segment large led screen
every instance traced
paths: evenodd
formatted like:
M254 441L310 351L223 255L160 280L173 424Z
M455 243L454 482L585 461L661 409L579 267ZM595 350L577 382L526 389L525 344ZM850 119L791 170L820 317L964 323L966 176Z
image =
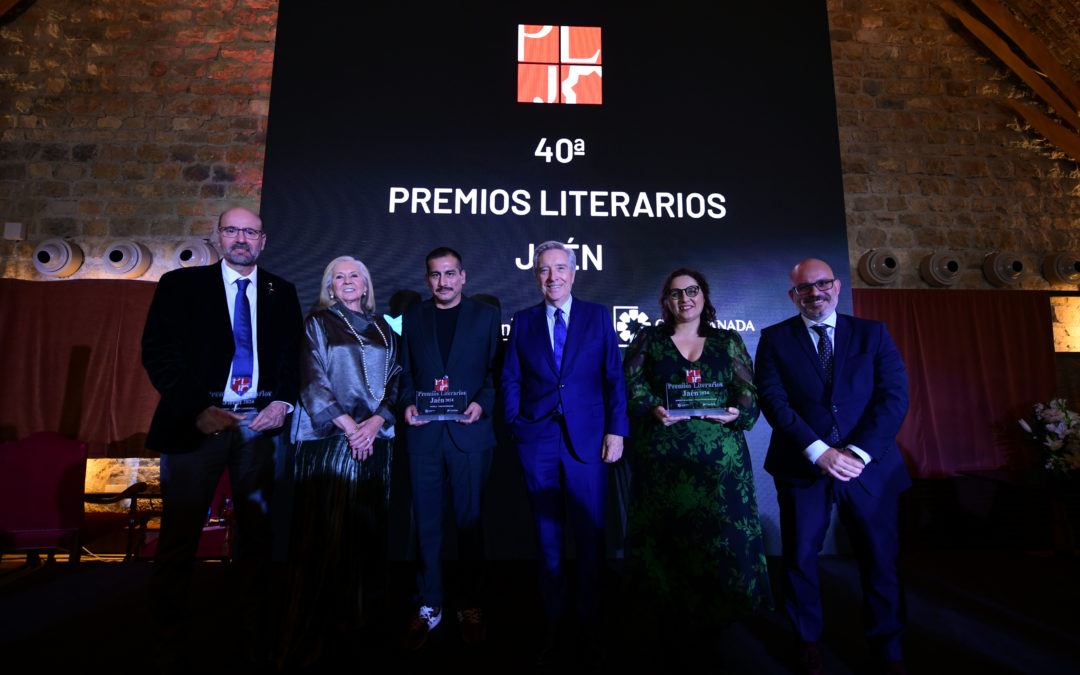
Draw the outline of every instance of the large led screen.
M390 298L403 288L427 295L423 278L425 253L444 244L463 253L467 293L494 295L501 303L505 332L513 312L541 300L530 266L532 245L554 238L574 245L579 263L574 294L612 307L612 320L624 344L638 326L656 321L660 282L679 265L699 268L709 278L720 324L739 331L753 355L760 329L795 312L786 295L788 270L804 256L824 257L842 280L850 277L825 3L791 0L767 3L411 2L375 3L281 0L261 210L269 236L261 263L296 283L306 306L315 300L320 273L331 258L348 253L362 259L372 271L379 312L391 313ZM763 419L749 436L769 550L779 547L772 482L761 468L769 431ZM845 287L840 310L851 311Z

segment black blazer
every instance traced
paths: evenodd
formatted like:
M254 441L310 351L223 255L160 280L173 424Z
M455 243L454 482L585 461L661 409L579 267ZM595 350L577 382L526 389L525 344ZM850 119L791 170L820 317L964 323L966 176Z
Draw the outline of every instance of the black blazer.
M493 447L495 442L492 418L495 401L494 376L494 361L500 337L500 318L497 308L463 296L447 364L443 363L435 325L435 312L439 311L431 299L410 307L403 316L401 354L403 370L400 380L400 408L402 413L407 406L415 403L415 391L431 391L437 378L449 375L451 390L466 391L470 402L476 402L483 410L482 417L472 424L453 422L433 422L423 425L406 427L408 449L413 455L437 451L441 428L445 425L454 444L463 451L478 451Z
M142 361L152 383L161 396L150 426L146 446L161 453L189 452L197 448L205 436L195 428L195 418L207 407L221 405L234 351L234 341L220 264L174 270L161 277L148 313L142 339ZM255 347L259 365L259 389L255 404L261 409L274 400L292 403L297 400L299 342L302 328L300 307L294 285L260 268L257 287L257 323L258 343Z

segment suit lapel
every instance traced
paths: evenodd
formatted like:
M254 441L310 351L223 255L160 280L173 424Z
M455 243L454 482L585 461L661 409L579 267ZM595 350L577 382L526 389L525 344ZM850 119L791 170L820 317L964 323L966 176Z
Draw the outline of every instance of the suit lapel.
M842 372L846 358L847 357L852 339L853 324L845 317L838 314L836 327L834 333L834 349L833 360L834 382L836 381L838 374Z
M436 369L445 369L439 345L435 316L436 309L433 301L425 301L421 306L421 316L424 330L426 334L426 348L429 352Z
M260 353L259 343L273 335L274 327L272 323L273 315L273 305L276 300L275 295L277 291L274 284L274 279L267 273L260 270L258 274L256 314L256 321L258 328L258 337L254 346L256 359Z
M810 362L813 368L823 383L827 380L826 374L821 364L820 357L801 315L798 315L791 320L790 326L795 340L802 348ZM834 362L834 373L835 371L835 360Z
M573 320L569 321L567 328L567 336L563 351L562 368L565 373L567 370L567 364L578 351L578 345L584 334L585 329L584 325L585 314L583 310L584 306L578 301L579 306L578 310L571 310L575 315ZM553 365L554 363L554 354L552 350Z
M541 304L533 308L534 318L531 329L531 340L534 344L538 344L537 351L543 354L546 362L551 370L558 376L559 370L555 363L553 350L550 336L547 329L546 308L545 303L541 302Z
M471 302L463 296L447 360L446 368L449 373L453 365L460 356L459 352L463 349L463 345L470 337L463 334L467 331L466 327L472 325L474 308Z
M222 347L228 341L228 352L230 360L234 349L232 330L232 318L229 313L226 293L230 291L225 286L220 264L206 267L205 285L210 309L209 322L214 340L219 340Z

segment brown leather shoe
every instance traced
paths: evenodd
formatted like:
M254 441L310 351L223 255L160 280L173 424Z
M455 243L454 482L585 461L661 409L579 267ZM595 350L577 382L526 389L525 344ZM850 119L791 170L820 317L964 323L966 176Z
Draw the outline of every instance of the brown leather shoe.
M817 644L817 642L804 642L800 663L800 670L807 675L822 675L824 671L823 664Z
M482 608L471 608L458 611L457 616L461 631L462 638L466 645L475 646L484 642L487 638L487 629Z

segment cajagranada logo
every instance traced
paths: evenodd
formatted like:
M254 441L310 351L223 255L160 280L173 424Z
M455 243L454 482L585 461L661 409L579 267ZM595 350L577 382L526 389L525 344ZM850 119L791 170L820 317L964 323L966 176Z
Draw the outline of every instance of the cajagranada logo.
M602 104L601 27L534 25L518 25L518 102L542 103L589 104Z

